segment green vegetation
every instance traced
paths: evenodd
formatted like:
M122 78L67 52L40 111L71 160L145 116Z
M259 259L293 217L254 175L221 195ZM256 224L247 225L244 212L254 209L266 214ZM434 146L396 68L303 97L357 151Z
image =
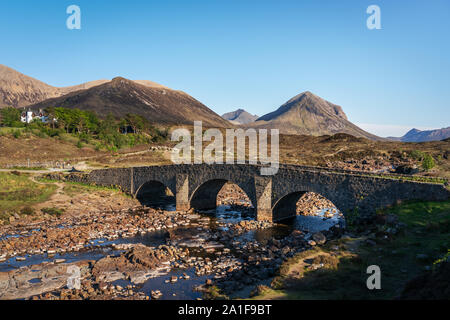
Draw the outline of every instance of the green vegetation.
M427 171L435 167L435 163L433 157L428 154L425 154L422 163L422 168L426 171Z
M207 289L204 293L204 298L208 300L229 300L229 297L225 295L220 293L220 289L216 286L212 286L208 288Z
M47 214L53 216L59 217L64 213L64 209L54 208L44 208L40 210L43 212L41 213Z
M420 161L424 158L424 152L423 152L419 150L415 150L411 151L409 155L411 155L409 156L415 160Z
M48 169L44 167L35 167L19 166L14 166L12 167L8 167L9 169L18 170L37 171L46 170Z
M330 241L323 248L316 248L300 253L287 261L281 266L278 276L272 281L272 288L263 290L253 299L392 299L400 295L407 282L425 272L430 273L433 265L444 261L450 254L450 201L444 202L413 202L407 203L383 210L378 213L377 223L366 229L371 229L369 236L348 238ZM366 272L369 265L378 265L381 270L381 290L367 290L366 281L369 276ZM323 264L321 268L315 270L311 265ZM367 237L371 242L366 241Z
M36 211L32 208L28 206L23 208L20 211L21 214L24 215L33 215L35 212Z
M0 172L0 220L7 221L11 215L18 214L31 214L31 210L26 209L34 204L46 201L54 192L56 190L56 186L51 184L37 184L30 179L28 175L18 173L14 174Z
M22 135L22 131L20 130L14 130L12 133L13 137L17 139L21 137Z
M20 121L20 111L14 108L6 108L1 110L1 126L6 127L16 128L8 131L1 131L3 136L7 132L17 139L26 136L34 135L40 138L57 138L72 142L80 149L87 145L99 151L103 149L114 152L124 147L130 147L141 144L165 142L168 138L168 129L162 130L151 125L147 119L135 114L128 114L123 120L116 119L111 113L104 119L99 119L94 112L75 109L59 108L49 108L45 111L49 119L46 123L36 120L26 125Z
M5 107L7 108L0 109L1 122L3 126L10 127L22 127L24 126L20 119L21 115L21 111L17 109L12 107Z
M66 195L72 197L78 194L91 192L98 191L108 191L113 192L120 193L124 196L129 196L118 187L114 187L100 186L91 184L79 183L81 182L64 181L64 185L63 190ZM50 183L61 182L61 181L49 179L44 177L41 177L36 180L44 183Z
M417 161L421 161L422 163L422 168L424 171L428 171L433 168L435 167L435 162L432 156L427 153L418 150L414 150L409 153L410 157ZM442 158L440 155L438 157Z
M446 178L437 177L419 176L411 176L399 175L397 176L393 174L389 175L385 175L381 174L380 175L374 174L375 175L370 175L370 177L399 180L410 181L420 182L431 183L440 184L444 184L448 181L447 180ZM360 174L364 176L366 174Z
M118 188L114 187L108 187L93 185L80 183L78 182L65 182L64 191L64 193L72 197L73 196L77 194L95 191L110 191L120 193L123 191Z

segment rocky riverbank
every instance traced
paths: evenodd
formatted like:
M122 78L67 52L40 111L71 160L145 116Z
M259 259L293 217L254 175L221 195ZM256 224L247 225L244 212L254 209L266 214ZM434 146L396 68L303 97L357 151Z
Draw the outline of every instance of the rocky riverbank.
M0 245L1 259L26 255L63 253L81 250L94 244L94 240L110 241L122 237L132 237L138 234L143 234L157 230L174 228L180 225L185 225L189 223L188 214L178 213L139 207L117 211L112 211L100 214L88 213L74 217L68 216L58 219L27 225L18 225L13 233L0 233Z
M218 194L218 209L203 213L174 211L138 206L106 210L97 207L79 214L69 214L32 223L18 220L14 225L0 229L0 299L177 299L213 298L211 290L220 290L221 294L231 297L246 297L258 285L271 280L282 263L297 253L325 242L340 232L339 225L324 232L303 232L290 227L255 221L252 204L237 186L228 185ZM313 209L330 204L311 195L304 201L313 203ZM79 282L79 286L71 286L75 280Z

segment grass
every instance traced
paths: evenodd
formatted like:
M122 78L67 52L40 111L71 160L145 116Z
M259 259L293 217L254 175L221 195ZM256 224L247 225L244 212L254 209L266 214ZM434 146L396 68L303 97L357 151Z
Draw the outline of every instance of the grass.
M31 171L35 171L48 170L47 168L43 167L35 167L19 166L15 166L7 168L13 170Z
M409 176L408 175L392 174L383 174L373 173L367 172L355 171L351 174L367 177L383 179L388 179L405 181L422 182L426 183L443 184L447 183L448 179L441 177L433 177L413 175ZM339 174L342 172L337 171L333 171L332 168L329 172Z
M399 205L379 212L380 217L396 217L403 226L396 235L386 235L386 229L391 225L381 224L377 225L375 245L369 245L360 238L343 239L328 242L324 247L303 252L284 263L279 270L279 274L272 283L272 288L264 291L253 299L392 299L398 296L408 281L424 272L426 268L430 268L436 260L447 254L450 247L450 201L444 202L412 202ZM367 290L366 281L369 276L366 272L369 265L378 265L381 270L381 290ZM304 258L309 256L313 258L311 263L317 263L318 258L325 266L317 270L309 270ZM322 259L316 257L322 255Z
M220 294L220 289L216 286L212 286L208 288L207 289L204 293L204 298L208 300L229 300L229 297L221 293Z
M114 187L111 187L99 186L95 185L85 184L77 182L65 182L64 191L64 193L70 196L73 196L77 194L95 191L110 191L120 193L123 191L118 188Z
M117 193L121 193L124 196L132 197L124 193L119 187L101 186L76 182L68 181L64 181L64 185L63 190L65 194L71 197L76 196L74 195L85 193L99 191L108 191ZM54 183L59 181L41 177L36 180L46 183Z
M19 213L21 208L29 207L37 203L43 202L50 198L50 197L54 192L57 186L50 184L38 184L30 180L29 176L25 174L16 174L0 172L0 220L8 221L9 216L15 213Z
M18 131L23 131L26 129L24 128L20 128L4 127L0 127L0 135L12 134L13 132Z
M375 176L375 177L391 179L395 179L407 181L421 182L430 183L440 184L444 184L449 181L448 180L444 178L438 177L415 176L405 176L385 175L381 175L379 176Z

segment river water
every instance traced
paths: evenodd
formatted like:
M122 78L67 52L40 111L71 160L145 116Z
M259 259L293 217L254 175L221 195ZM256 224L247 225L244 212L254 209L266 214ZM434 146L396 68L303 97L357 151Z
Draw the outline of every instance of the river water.
M139 243L152 247L156 247L162 244L174 245L182 247L188 247L190 251L190 256L203 258L209 257L213 260L216 256L207 251L204 240L213 232L219 230L226 230L230 223L235 224L243 220L251 220L255 218L250 210L234 210L229 206L222 205L213 210L195 213L199 219L193 219L190 225L178 227L169 231L156 231L129 238L120 238L115 240L97 239L81 251L54 255L49 257L47 254L26 256L24 261L19 261L15 258L11 258L0 264L0 272L8 271L27 266L35 265L60 259L64 259L68 263L85 260L98 260L109 255L119 255L122 251L114 249L113 245ZM163 294L162 299L196 299L202 297L202 293L194 290L195 287L204 284L207 279L215 277L213 275L196 275L194 268L180 270L173 267L170 271L161 270L152 278L148 279L145 283L136 286L135 290L143 292L148 296L152 290L160 290ZM279 240L287 236L295 229L310 233L326 230L337 224L343 224L343 220L339 215L338 211L330 218L324 218L324 213L329 209L325 209L318 212L317 216L298 216L281 224L266 229L250 231L244 233L234 240L244 243L254 240L264 246L268 240L274 238ZM131 283L126 280L118 280L112 283L124 287ZM224 244L208 240L209 246L222 248ZM174 205L162 204L164 210L175 211ZM167 281L175 275L179 280L174 283ZM187 274L190 279L185 279ZM239 260L238 256L234 257Z

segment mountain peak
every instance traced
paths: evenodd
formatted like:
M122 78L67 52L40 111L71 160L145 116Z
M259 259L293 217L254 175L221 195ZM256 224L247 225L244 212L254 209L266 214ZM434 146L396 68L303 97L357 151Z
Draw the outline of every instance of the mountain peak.
M235 110L235 111L223 114L222 117L223 118L233 123L234 124L247 124L255 121L258 117L259 116L253 115L252 115L240 107L239 109Z
M413 134L421 132L421 130L415 128L411 129L410 131L408 131L406 135L411 134Z
M345 120L347 120L347 117L341 107L337 105L331 103L325 100L309 91L305 91L295 96L282 105L279 109L275 111L265 115L258 119L259 120L269 121L281 116L292 111L292 113L300 113L305 112L312 113L317 115L326 114L329 116L334 117L336 116Z
M338 133L344 133L359 137L363 137L371 139L379 139L379 138L361 129L349 121L342 108L316 95L309 91L305 91L290 99L275 111L267 114L259 118L255 123L249 126L260 128L279 129L281 133L290 134L321 135L332 135Z
M126 85L132 85L133 83L134 82L130 80L119 76L114 78L110 81L111 86Z

